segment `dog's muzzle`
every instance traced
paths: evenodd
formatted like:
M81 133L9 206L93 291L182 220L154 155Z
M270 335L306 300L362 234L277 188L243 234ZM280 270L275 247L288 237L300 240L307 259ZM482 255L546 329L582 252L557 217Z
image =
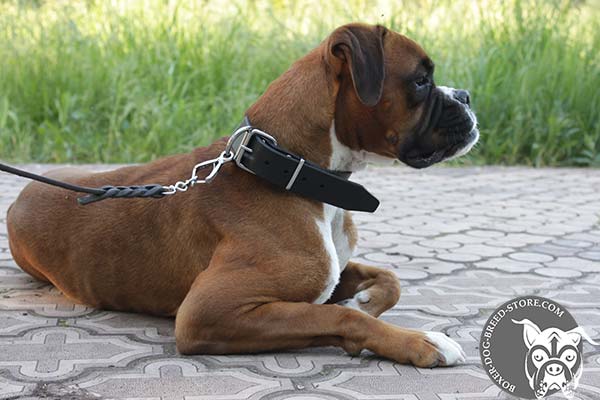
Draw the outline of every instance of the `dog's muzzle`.
M401 148L398 158L407 165L416 168L424 168L442 161L459 157L469 152L479 138L479 131L477 127L477 119L471 108L471 97L468 91L460 89L438 86L433 91L429 106L422 123L413 137Z
M543 397L550 391L565 391L569 390L568 385L573 379L573 373L563 361L557 358L551 358L542 365L540 367L536 372L534 379L534 388L537 398Z
M441 86L437 88L443 93L441 116L436 125L437 129L443 132L450 146L445 150L444 159L450 159L459 157L467 153L479 139L479 131L477 127L477 119L471 108L471 101L469 91Z

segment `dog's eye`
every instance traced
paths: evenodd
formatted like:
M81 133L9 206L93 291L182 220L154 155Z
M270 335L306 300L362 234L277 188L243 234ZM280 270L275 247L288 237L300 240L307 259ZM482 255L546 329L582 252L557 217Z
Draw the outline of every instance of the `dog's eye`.
M540 362L544 360L545 358L545 353L541 350L537 349L539 350L534 351L532 355L533 360L536 362Z
M433 85L432 79L428 75L424 75L408 82L412 87L412 92L411 103L415 106L420 104L427 99Z
M567 349L563 355L564 359L568 362L571 362L575 360L576 358L576 353L572 350L569 349L568 351Z
M430 82L429 78L427 76L423 76L423 77L418 78L415 82L417 89L420 89L428 85Z

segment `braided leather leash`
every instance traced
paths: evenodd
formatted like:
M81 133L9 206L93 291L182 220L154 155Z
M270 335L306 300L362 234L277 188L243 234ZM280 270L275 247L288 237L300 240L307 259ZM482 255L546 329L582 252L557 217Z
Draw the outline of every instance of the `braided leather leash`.
M44 183L50 185L81 193L87 193L88 195L77 199L79 204L84 205L109 198L159 198L165 196L171 188L156 184L136 186L104 186L100 188L91 188L72 184L29 172L1 163L0 164L0 170L12 174Z
M110 198L160 198L165 196L165 187L157 184L148 184L150 185L136 186L104 186L99 189L105 192L102 194L90 194L86 196L78 198L77 200L80 205L84 205Z

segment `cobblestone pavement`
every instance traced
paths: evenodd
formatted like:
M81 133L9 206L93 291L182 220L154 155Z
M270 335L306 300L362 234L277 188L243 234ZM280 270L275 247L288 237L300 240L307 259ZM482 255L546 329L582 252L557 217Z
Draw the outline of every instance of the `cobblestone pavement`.
M461 344L469 356L466 365L452 368L422 369L399 365L363 353L363 357L350 357L337 348L325 348L255 355L182 357L175 352L172 320L92 309L69 301L55 289L36 281L19 270L9 254L5 222L6 210L26 181L0 173L0 397L62 398L217 399L377 399L433 400L510 398L490 382L479 361L478 344L482 325L495 307L519 295L535 294L552 298L567 307L593 338L600 337L600 170L498 168L434 168L422 171L399 168L375 168L356 175L356 179L372 190L383 202L376 214L355 214L362 240L355 259L392 269L403 283L403 293L399 303L381 318L401 326L445 332ZM600 399L600 349L585 344L585 369L576 399ZM27 166L37 172L48 167Z

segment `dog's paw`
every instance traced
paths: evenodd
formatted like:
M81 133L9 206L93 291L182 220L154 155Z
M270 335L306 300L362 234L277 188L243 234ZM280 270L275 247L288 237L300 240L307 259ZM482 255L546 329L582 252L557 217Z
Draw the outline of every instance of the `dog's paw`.
M358 292L351 298L337 303L337 304L358 310L375 317L379 317L383 312L391 308L397 302L397 297L392 292L380 287L371 287L368 289L362 290Z
M431 365L434 366L451 366L461 364L466 361L466 355L461 346L457 342L440 332L426 331L428 332L424 332L426 340L436 348L439 354L437 365Z
M364 290L357 293L351 298L343 300L337 303L339 305L355 309L363 312L368 313L366 306L371 300L371 296L367 290Z

